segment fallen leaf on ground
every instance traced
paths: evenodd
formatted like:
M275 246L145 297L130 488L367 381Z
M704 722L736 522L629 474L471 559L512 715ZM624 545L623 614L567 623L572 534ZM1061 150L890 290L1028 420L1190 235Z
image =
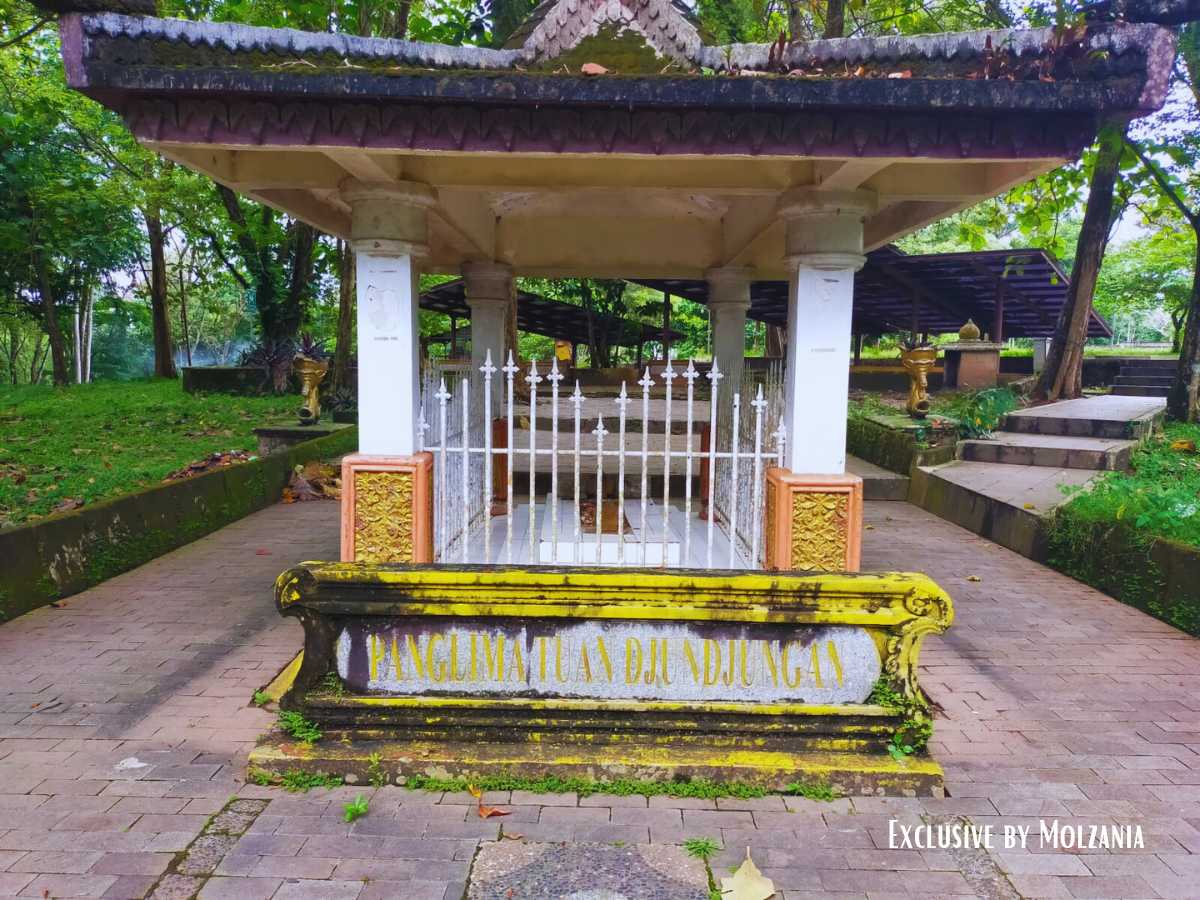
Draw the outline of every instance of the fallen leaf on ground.
M887 79L907 79L912 77L912 73L911 70L904 70L902 71L892 72L887 75Z
M301 473L297 467L283 493L283 502L290 503L324 499L324 495L309 482Z
M721 897L725 900L767 900L775 895L776 891L772 880L763 876L751 858L749 848L747 848L746 859L730 878L722 878Z
M497 808L486 806L481 803L478 807L478 814L481 819L485 819L510 815L512 811L502 810Z
M81 508L84 504L84 500L77 498L67 498L58 502L52 509L53 512L63 512Z
M593 63L586 63L582 65L581 70L582 74L589 76L594 76L607 74L609 70L605 67L599 64Z
M240 463L251 461L254 457L246 451L240 450L215 452L200 460L191 463L167 475L162 481L166 482L185 479L216 469L223 468Z
M266 549L260 548L255 551L257 556L266 556L271 555L271 551Z
M524 840L524 835L519 833L511 832L502 832L502 838L512 840Z
M1182 439L1173 441L1169 449L1176 452L1197 453L1196 443L1191 440Z
M965 579L969 582L981 582L982 580L980 576L974 575L970 575Z

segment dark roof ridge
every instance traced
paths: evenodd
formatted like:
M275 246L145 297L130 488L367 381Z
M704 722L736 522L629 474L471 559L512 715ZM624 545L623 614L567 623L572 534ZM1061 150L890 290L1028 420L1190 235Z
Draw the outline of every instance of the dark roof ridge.
M1056 35L1055 27L1048 26L1028 29L988 29L915 35L894 35L825 39L794 43L788 47L784 59L786 65L800 67L836 63L856 64L861 62L900 61L906 59L968 59L982 57L990 39L993 52L1006 52L1018 57L1039 57L1047 53ZM1129 51L1150 52L1151 48L1164 42L1173 43L1170 32L1161 26L1149 24L1114 23L1090 27L1085 37L1089 51L1107 51L1119 56ZM772 44L735 44L728 47L706 47L704 66L716 69L728 68L761 71L768 67Z

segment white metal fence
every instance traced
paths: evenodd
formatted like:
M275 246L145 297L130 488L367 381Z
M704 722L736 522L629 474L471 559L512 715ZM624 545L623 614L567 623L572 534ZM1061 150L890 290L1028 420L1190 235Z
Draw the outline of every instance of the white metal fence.
M740 393L723 394L717 364L703 374L691 360L682 370L671 360L655 379L648 368L631 391L624 382L615 396L585 396L577 382L568 394L556 358L547 370L535 360L522 370L511 358L498 370L489 357L477 373L464 370L428 373L424 379L420 428L426 449L434 454L435 559L440 562L471 562L761 569L764 559L763 514L766 467L783 458L784 433L777 414L779 404L759 382L752 401L744 405ZM517 478L528 482L527 491L517 492ZM701 432L711 435L706 449L701 448Z

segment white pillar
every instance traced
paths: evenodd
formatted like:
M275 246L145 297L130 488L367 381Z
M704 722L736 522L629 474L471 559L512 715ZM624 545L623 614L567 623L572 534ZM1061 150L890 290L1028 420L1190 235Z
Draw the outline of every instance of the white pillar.
M787 223L787 254L791 271L787 325L785 423L787 434L785 467L794 473L809 475L841 475L845 473L849 369L851 342L854 275L866 262L863 252L863 220L874 205L874 196L866 192L819 191L804 188L789 192L781 207Z
M706 274L708 289L708 304L713 337L713 356L723 377L718 387L722 398L729 399L741 387L745 356L745 329L747 314L750 307L750 292L753 270L743 267L726 267L709 270Z
M342 185L342 196L352 208L351 242L357 258L357 317L359 436L359 452L371 456L412 456L418 448L417 424L419 413L419 260L427 254L427 210L437 199L430 186L411 182L371 184L350 180Z
M509 266L488 262L467 262L463 267L465 298L471 310L472 374L478 374L490 350L492 363L498 369L506 362L505 345L507 319L513 296L513 271ZM501 378L493 378L493 386L498 392L503 382Z

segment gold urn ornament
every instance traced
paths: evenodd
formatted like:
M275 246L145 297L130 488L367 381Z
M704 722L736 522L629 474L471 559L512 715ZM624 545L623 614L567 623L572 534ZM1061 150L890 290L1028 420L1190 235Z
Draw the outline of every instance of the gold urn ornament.
M313 425L319 422L321 413L319 389L329 369L329 359L316 360L301 354L296 356L293 366L295 371L301 380L301 389L304 401L298 413L300 425Z
M968 342L973 341L979 341L981 336L981 332L979 328L970 317L965 324L959 329L959 340Z
M928 373L937 361L937 348L932 346L920 346L901 350L901 362L909 377L909 393L906 409L913 418L924 419L930 411L930 403L928 395Z

